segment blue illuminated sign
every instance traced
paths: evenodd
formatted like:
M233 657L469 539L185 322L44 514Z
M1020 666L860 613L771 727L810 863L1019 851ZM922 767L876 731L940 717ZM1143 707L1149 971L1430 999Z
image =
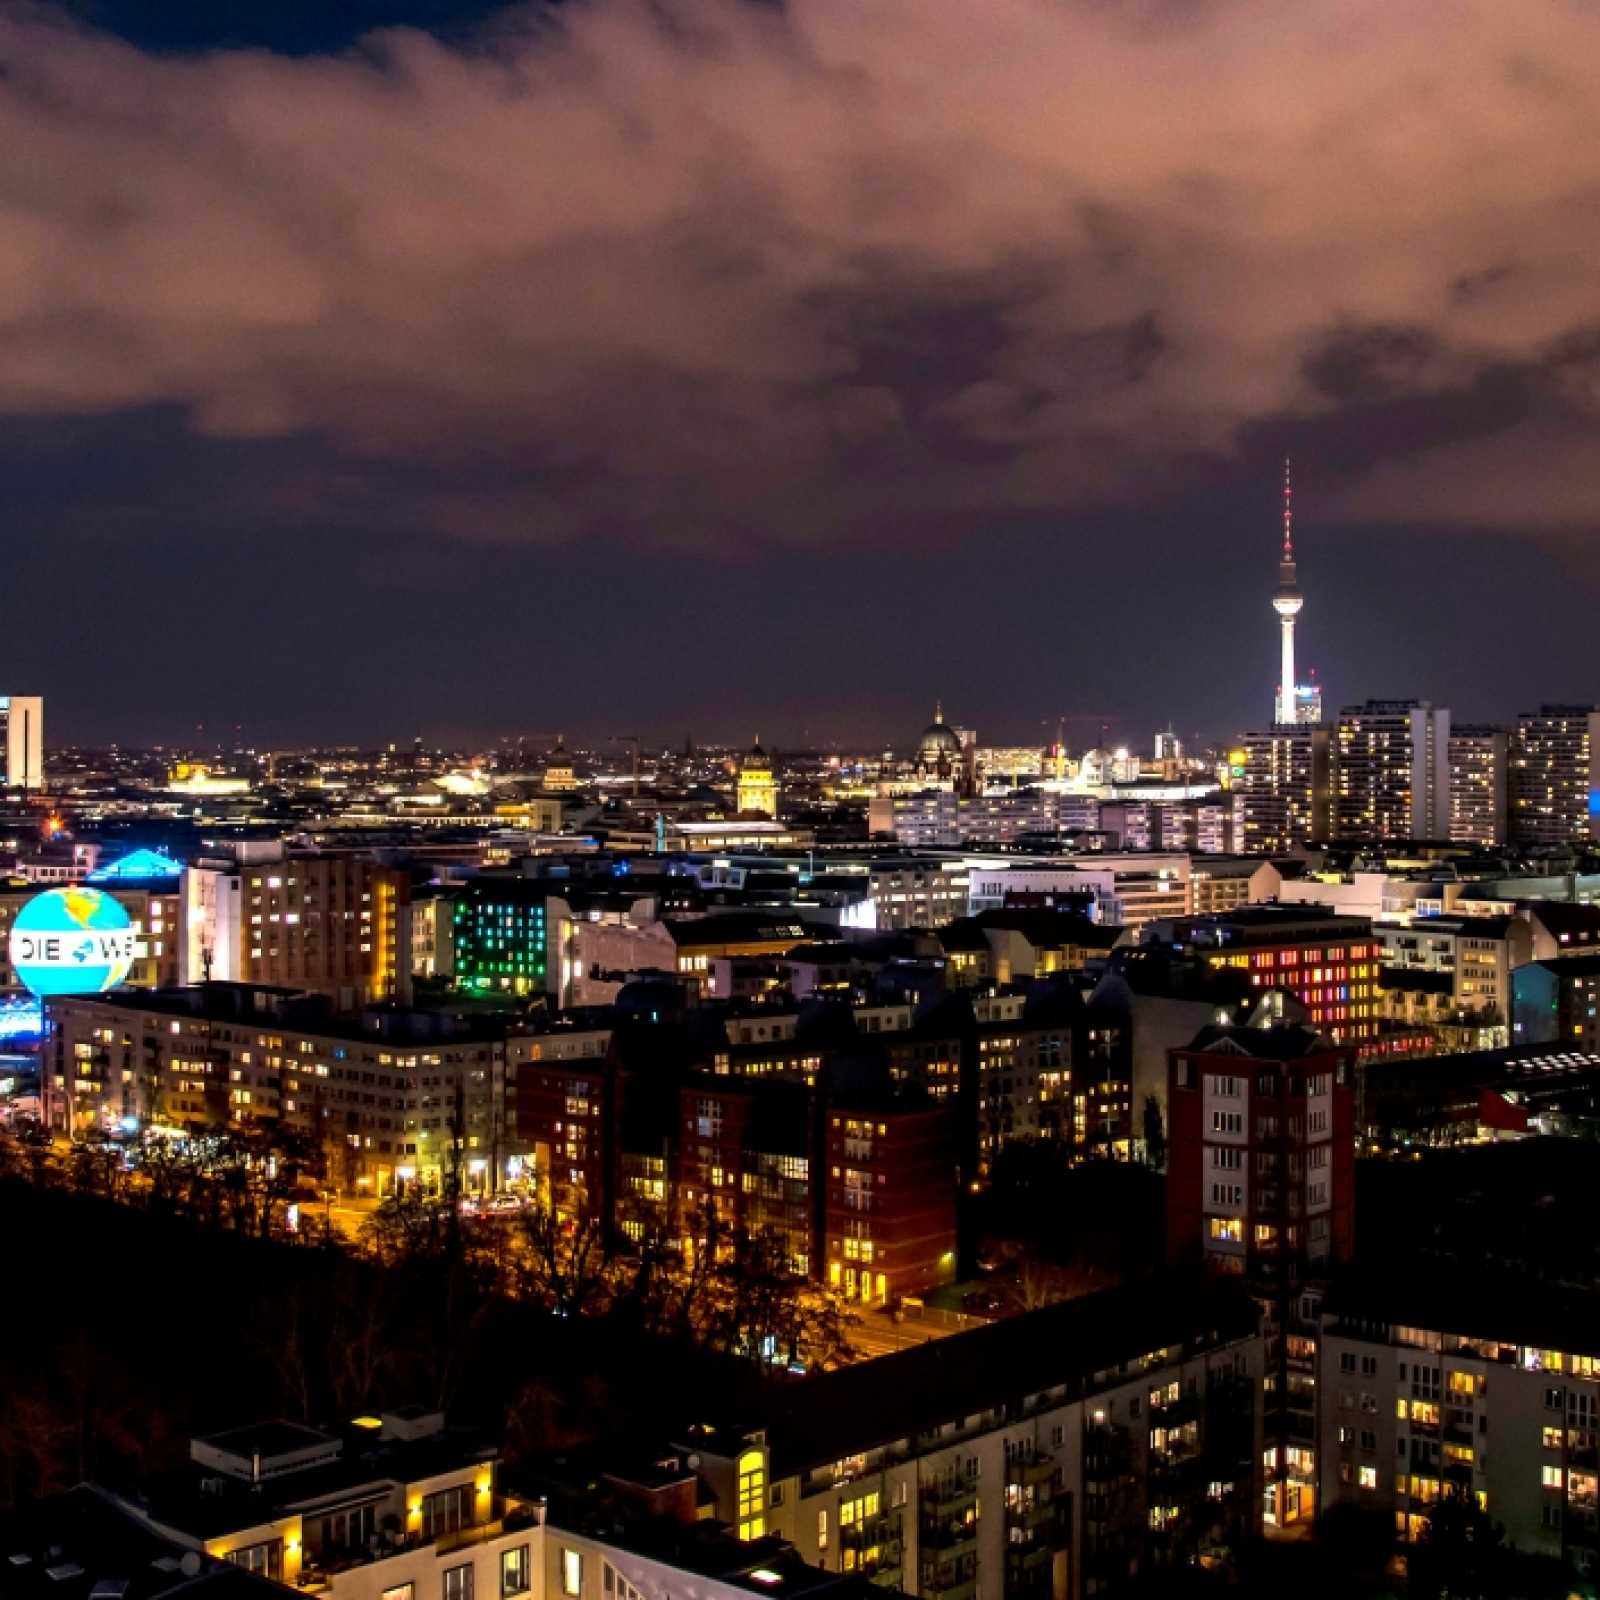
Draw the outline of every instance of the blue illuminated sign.
M43 1005L33 996L0 998L0 1041L42 1037L44 1030Z
M89 874L87 880L91 883L104 883L122 880L146 880L158 878L176 878L182 875L184 866L159 850L139 849Z

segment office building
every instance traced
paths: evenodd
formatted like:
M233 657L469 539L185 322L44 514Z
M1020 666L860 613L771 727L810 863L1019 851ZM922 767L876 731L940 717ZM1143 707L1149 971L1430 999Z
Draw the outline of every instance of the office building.
M1502 845L1507 839L1508 813L1509 737L1505 729L1489 725L1461 723L1451 726L1448 741L1450 776L1450 804L1448 837L1453 841L1487 846Z
M1420 700L1370 701L1341 709L1335 737L1333 814L1334 832L1339 838L1360 840L1447 839L1451 820L1450 712Z
M38 696L0 696L0 746L4 752L6 767L5 782L7 787L35 790L45 787L43 731L43 698Z
M545 885L511 878L475 878L452 895L449 912L449 942L453 975L458 987L473 995L521 998L545 991L550 961L548 908L549 891Z
M1298 724L1247 734L1242 738L1243 770L1232 779L1242 851L1250 855L1287 854L1313 840L1325 840L1331 835L1331 730L1319 724Z
M1528 846L1567 846L1592 840L1600 830L1600 708L1590 705L1543 704L1538 710L1518 717L1510 758L1510 830L1512 842Z

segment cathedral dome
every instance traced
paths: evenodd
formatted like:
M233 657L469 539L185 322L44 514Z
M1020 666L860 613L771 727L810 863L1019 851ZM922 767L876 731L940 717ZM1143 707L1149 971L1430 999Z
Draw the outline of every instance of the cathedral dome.
M935 720L926 727L921 736L918 748L919 759L925 763L933 763L961 754L961 741L953 730L944 722L941 705L936 704Z

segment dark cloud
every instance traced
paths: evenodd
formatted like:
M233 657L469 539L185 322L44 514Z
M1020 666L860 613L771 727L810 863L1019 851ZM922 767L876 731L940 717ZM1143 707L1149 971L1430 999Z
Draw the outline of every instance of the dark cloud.
M154 534L181 526L189 554L245 541L324 551L347 539L352 581L437 548L447 561L539 560L737 564L774 573L789 553L820 562L1000 551L1019 527L1077 566L1114 517L1135 528L1236 492L1287 449L1313 466L1321 513L1350 527L1490 528L1560 537L1595 526L1590 438L1600 403L1593 330L1600 325L1600 22L1588 7L1463 0L1425 8L1346 0L1295 8L1251 0L1191 6L1058 0L788 0L594 0L502 12L408 0L383 16L453 30L319 34L293 4L261 48L170 54L193 30L121 40L43 8L0 8L0 417L34 529ZM88 464L51 454L88 438L103 450ZM1232 556L1232 532L1196 546ZM87 13L117 27L117 3Z

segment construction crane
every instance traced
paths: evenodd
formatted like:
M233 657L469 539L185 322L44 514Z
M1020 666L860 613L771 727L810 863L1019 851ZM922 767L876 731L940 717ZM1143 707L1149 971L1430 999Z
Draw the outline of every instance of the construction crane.
M612 741L631 745L633 753L632 772L632 796L635 801L639 798L640 787L641 739L638 735L624 735L620 736L611 736Z

